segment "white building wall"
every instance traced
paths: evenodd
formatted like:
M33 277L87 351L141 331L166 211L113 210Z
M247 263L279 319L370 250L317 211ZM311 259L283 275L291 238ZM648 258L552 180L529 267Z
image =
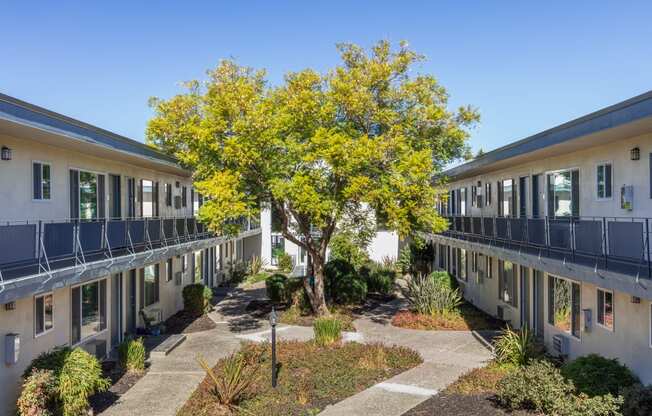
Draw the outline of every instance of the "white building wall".
M376 233L367 249L368 254L373 261L379 262L383 260L383 258L390 258L396 260L399 253L399 240L398 233L394 231L389 231L381 230Z

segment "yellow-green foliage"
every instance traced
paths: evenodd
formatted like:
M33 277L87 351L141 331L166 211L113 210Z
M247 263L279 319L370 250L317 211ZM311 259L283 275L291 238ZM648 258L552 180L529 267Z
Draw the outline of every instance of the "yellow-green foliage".
M138 338L136 339L129 339L124 341L119 345L118 350L121 365L126 371L139 372L145 369L146 350L142 338Z
M315 341L318 344L323 346L333 344L341 339L342 322L335 318L325 317L316 319L313 326Z
M469 128L478 120L478 114L471 108L448 109L448 92L430 74L417 74L413 67L424 59L402 42L397 48L382 40L367 51L351 43L338 45L341 63L324 74L309 69L287 74L283 83L274 87L266 83L265 73L226 60L210 71L206 82L194 81L187 84L188 90L167 100L153 99L154 116L146 127L148 142L175 156L193 170L197 188L207 198L198 215L213 231L237 233L234 221L242 216L257 214L263 204L273 206L281 217L280 223L286 237L310 251L316 272L315 291L319 293L323 287L321 271L326 258L326 249L336 226L346 217L357 217L365 207L371 207L382 219L385 226L405 237L420 230L435 231L446 229L447 223L435 211L435 199L446 196L442 186L432 186L444 166L465 154ZM312 298L321 314L325 307L323 295ZM314 238L314 228L320 232L320 238Z

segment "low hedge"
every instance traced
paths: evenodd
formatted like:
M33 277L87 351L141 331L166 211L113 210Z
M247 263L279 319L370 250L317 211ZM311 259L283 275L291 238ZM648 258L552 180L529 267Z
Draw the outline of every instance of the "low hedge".
M283 274L277 273L267 278L265 282L267 296L273 303L289 303L293 301L295 297L303 292L303 282L301 278L290 278Z
M212 297L212 290L200 283L194 283L184 287L182 293L184 305L184 310L193 316L201 316L209 310Z
M395 269L376 264L377 263L370 263L360 268L359 273L364 279L366 281L368 292L372 292L379 293L383 295L389 295L394 292L396 277L397 279L397 273Z
M637 377L625 366L619 363L617 359L609 359L596 354L590 354L578 358L565 364L561 369L562 375L567 379L573 382L578 391L586 394L590 397L607 394L618 395L620 389L631 386L638 381Z
M366 280L356 271L354 266L345 260L337 259L329 261L324 268L326 292L334 303L341 304L355 304L364 302L366 298L368 289Z

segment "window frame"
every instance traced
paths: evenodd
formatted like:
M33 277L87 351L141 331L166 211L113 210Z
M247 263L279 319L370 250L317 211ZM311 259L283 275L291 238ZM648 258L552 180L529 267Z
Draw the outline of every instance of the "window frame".
M77 186L77 199L79 206L79 220L88 221L99 220L99 205L100 201L99 186L99 177L100 175L104 176L105 190L105 199L106 197L106 187L108 172L98 171L93 170L85 168L74 166L68 166L68 172L73 171L77 171L79 175L79 180ZM81 176L82 172L94 174L96 178L96 210L97 210L95 218L89 219L82 219L81 194ZM70 183L69 186L70 189Z
M143 309L149 308L160 303L160 267L159 263L155 263L143 267L143 287L144 292L142 295L143 304L141 306L142 310ZM148 289L147 291L148 284L146 272L149 267L152 267L154 271L154 281L148 283L153 283L155 289L156 299L153 303L148 303Z
M31 160L31 190L32 202L42 203L46 203L52 201L52 173L53 171L51 162L39 160ZM40 171L41 177L40 188L41 198L35 198L34 191L33 187L35 178L34 177L34 164L40 164L41 166ZM44 199L43 184L43 167L48 165L49 171L49 197Z
M548 280L547 289L547 309L548 307L546 324L551 326L558 331L568 335L577 340L581 340L582 326L581 322L582 320L581 293L581 283L573 280L553 275L554 274L548 274L548 279L556 279L565 281L570 284L570 301L569 305L570 309L570 323L569 330L567 331L557 327L554 321L554 296L551 302L550 284ZM573 334L573 324L574 320L573 311L573 306L575 303L573 286L575 285L579 286L579 294L580 294L578 315L579 323L577 330L578 330L578 335ZM552 303L553 310L551 315L550 309ZM550 317L553 316L553 323L550 322ZM554 295L554 287L552 295Z
M173 267L174 267L173 257L171 257L166 260L166 282L169 282L173 280L174 271Z
M614 175L613 162L609 160L599 161L595 166L595 181L596 201L608 201L613 200L614 186ZM607 166L611 167L610 168L611 179L610 183L609 196L600 196L599 189L598 171L602 166L603 170ZM607 189L606 182L606 171L605 169L604 186L605 195L606 195Z
M605 289L598 287L596 290L597 297L596 300L597 304L596 305L596 323L601 327L606 330L611 332L615 332L615 298L613 290ZM608 292L611 296L611 319L612 323L610 327L605 324L600 322L599 298L601 293L604 297ZM606 309L605 307L606 303L603 299L602 303L603 305L603 312L602 310L603 317L603 321L606 316Z
M79 332L80 340L70 344L74 347L82 344L107 332L109 328L109 317L107 311L108 307L106 293L108 290L108 279L104 277L78 284L70 286L71 316L70 325L71 331L70 335L72 338L72 315L73 311L72 298L72 291L77 288L81 288L84 286L97 283L99 295L98 300L98 304L100 323L101 327L102 319L101 314L102 310L101 306L103 294L105 297L105 315L104 317L105 321L104 328L84 338L81 335L81 323L83 320L82 297L80 292L80 302L79 306L80 314L80 334ZM105 289L103 292L101 282L105 280Z
M55 329L55 315L54 296L52 290L47 292L41 293L33 297L33 308L34 334L34 338L38 338L47 334ZM43 309L43 324L44 330L40 332L37 332L37 328L36 319L37 318L36 311L36 305L38 299L50 296L52 300L52 325L49 329L45 329L45 302Z
M561 218L562 219L574 217L574 203L579 204L582 196L582 170L577 166L574 166L565 168L547 171L543 172L545 201L545 215L553 219ZM570 175L570 180L571 184L570 193L571 203L569 216L559 216L555 215L555 212L550 213L549 204L549 198L551 197L549 194L549 175L562 173L567 171ZM578 201L573 200L573 187L572 189L573 175L574 170L578 175ZM579 205L577 209L579 213Z

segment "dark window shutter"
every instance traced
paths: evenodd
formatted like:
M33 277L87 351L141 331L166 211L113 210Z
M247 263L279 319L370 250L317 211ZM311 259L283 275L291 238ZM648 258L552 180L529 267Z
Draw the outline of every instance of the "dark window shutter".
M532 218L538 218L539 206L538 192L539 184L539 175L533 175L532 178L531 194L532 202Z
M504 212L503 211L503 193L502 184L499 180L497 183L497 195L498 211L497 209L498 216L503 216Z
M34 162L33 165L33 199L39 200L42 199L42 171L41 164Z
M182 188L182 207L186 207L187 205L187 189L184 185Z
M70 215L71 219L78 219L79 217L80 204L79 203L79 171L75 170L70 170Z
M97 200L98 208L98 219L104 219L106 215L106 198L105 175L97 175L98 197L98 202Z
M579 217L580 213L579 185L579 170L573 170L571 173L571 198L572 217Z
M554 190L553 175L549 174L547 177L547 195L548 203L547 201L548 209L548 214L547 212L548 217L555 217L555 201Z
M611 198L612 196L612 166L611 164L607 164L606 166L605 164L605 197L607 198Z
M106 312L107 306L106 308L107 294L107 280L106 279L99 281L99 297L100 319L100 330L103 330L107 328L107 316Z
M139 272L139 295L140 309L143 309L145 305L145 280L144 269L140 269Z
M75 344L80 341L81 337L81 287L76 287L71 290L71 344Z
M154 213L153 215L158 218L160 213L159 208L159 182L155 182L154 184L153 195L152 195L154 206Z
M139 182L138 196L140 208L140 217L143 217L144 210L143 203L143 181L142 178Z

